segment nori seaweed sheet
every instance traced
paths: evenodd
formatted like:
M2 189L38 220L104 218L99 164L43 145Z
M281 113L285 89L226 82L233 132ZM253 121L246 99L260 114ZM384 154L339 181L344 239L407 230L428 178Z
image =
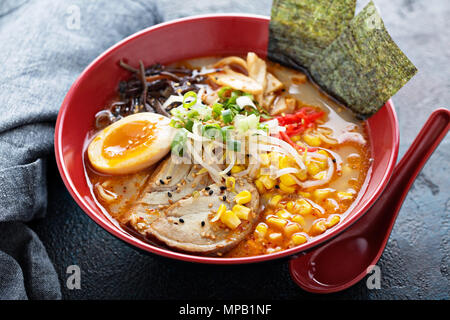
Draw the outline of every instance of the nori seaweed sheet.
M355 12L356 0L274 0L272 6L271 18L269 30L269 58L285 64L293 64L308 68L315 59L342 31L353 17Z
M388 33L374 4L370 2L350 23L349 25L335 41L322 52L309 68L310 74L317 84L354 111L359 117L365 119L376 113L385 103L394 94L413 77L417 69L398 47Z
M376 113L385 103L392 96L418 72L416 68L397 46L388 33L378 12L372 1L355 17L349 21L348 17L353 1L340 1L274 0L272 11L272 20L270 24L270 32L268 54L269 59L279 62L287 66L298 69L304 69L321 88L349 108L361 119L365 119ZM327 19L336 24L334 33L331 24L326 25ZM306 28L310 24L315 27Z

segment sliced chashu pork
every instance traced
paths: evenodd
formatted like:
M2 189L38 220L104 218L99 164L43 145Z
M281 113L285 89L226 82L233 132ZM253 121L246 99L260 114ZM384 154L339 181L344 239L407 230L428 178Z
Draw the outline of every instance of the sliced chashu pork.
M160 214L158 209L164 208L181 199L190 195L196 190L204 188L213 182L207 173L197 174L199 170L196 166L191 164L177 163L176 164L170 156L161 162L161 163L150 177L148 182L136 204L131 210L127 221L137 230L141 229L146 225L154 221Z
M234 192L226 190L221 192L219 185L215 184L210 185L206 190L202 190L196 195L180 200L164 210L160 217L150 224L146 233L155 237L170 247L185 251L207 254L218 253L223 253L229 250L238 244L248 233L252 231L259 215L259 195L254 185L244 179L237 181ZM225 204L230 211L233 206L235 194L247 189L252 195L252 201L245 205L252 209L248 220L241 220L241 224L236 229L232 230L227 227L219 220L211 223L211 219L221 204ZM223 200L222 196L226 196L227 201Z

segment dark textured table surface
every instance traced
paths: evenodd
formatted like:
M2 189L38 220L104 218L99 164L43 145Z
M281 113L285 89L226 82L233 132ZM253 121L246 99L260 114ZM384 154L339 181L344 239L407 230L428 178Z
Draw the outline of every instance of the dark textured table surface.
M31 224L43 241L59 275L64 299L219 299L250 298L283 299L313 298L322 299L449 299L450 294L449 217L450 206L449 187L449 174L450 140L448 136L430 159L413 186L403 206L385 251L378 265L381 269L381 290L368 289L364 280L344 292L325 296L313 295L301 290L291 281L288 270L287 259L258 264L238 266L217 266L194 264L172 260L136 250L109 234L93 222L76 204L64 187L53 159L49 160L49 213L45 219ZM393 98L400 122L400 157L402 156L433 109L440 107L447 107L450 100L450 18L450 2L446 0L400 0L396 1L378 0L377 4L387 27L394 39L419 69L419 73ZM166 20L186 15L217 12L242 12L270 15L271 0L248 1L196 1L180 10L182 1L165 1L160 1ZM81 267L81 290L70 290L66 288L67 266L76 264ZM363 6L364 1L358 4L358 10Z

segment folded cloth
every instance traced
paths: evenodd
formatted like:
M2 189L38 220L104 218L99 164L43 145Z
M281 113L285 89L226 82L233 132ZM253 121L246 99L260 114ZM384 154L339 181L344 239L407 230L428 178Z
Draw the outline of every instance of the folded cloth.
M62 297L58 277L44 247L38 237L25 223L45 216L47 199L46 180L46 159L52 162L54 123L61 103L70 86L83 69L100 53L118 41L139 30L157 23L162 20L155 4L145 0L124 0L118 1L104 0L42 1L24 0L1 0L0 5L0 60L2 64L0 75L0 299L57 299Z

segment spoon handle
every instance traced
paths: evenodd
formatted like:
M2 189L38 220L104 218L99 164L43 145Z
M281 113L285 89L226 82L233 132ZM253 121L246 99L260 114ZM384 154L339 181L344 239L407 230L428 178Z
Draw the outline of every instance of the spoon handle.
M389 200L390 205L395 205L395 210L399 210L413 182L433 152L449 130L450 126L450 111L446 109L442 108L436 110L432 113L411 145L405 154L396 166L393 174L386 188L376 203L383 202Z

